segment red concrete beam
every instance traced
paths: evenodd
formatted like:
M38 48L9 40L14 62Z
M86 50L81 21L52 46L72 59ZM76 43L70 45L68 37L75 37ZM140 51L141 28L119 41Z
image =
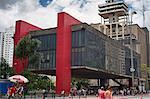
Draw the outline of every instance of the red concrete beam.
M14 38L14 49L16 47L20 40L24 37L29 34L30 31L36 30L40 30L42 29L38 27L24 21L20 20L16 21L16 24ZM14 53L13 62L13 67L15 71L17 74L23 72L23 70L25 69L25 65L24 67L20 59L18 59L14 56L16 55ZM24 60L23 61L27 63L28 63L28 59Z
M72 33L71 26L75 24L80 24L81 22L76 19L68 14L64 12L62 12L58 14L57 32L56 36L57 35L56 39L57 37L56 48L56 93L59 94L62 92L60 91L65 91L66 94L69 94L70 90L71 78L71 56L72 44L71 46L72 42Z

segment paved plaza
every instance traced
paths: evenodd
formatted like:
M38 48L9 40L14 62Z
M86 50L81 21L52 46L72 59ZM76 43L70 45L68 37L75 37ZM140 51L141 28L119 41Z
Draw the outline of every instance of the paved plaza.
M113 96L113 99L150 99L150 95L142 96L142 98L139 94L139 96ZM86 97L82 97L78 98L80 97L75 97L71 98L65 97L66 98L60 97L54 99L100 99L98 97L94 96L88 96ZM48 99L53 99L51 98L45 98Z
M150 99L150 93L149 95L145 95L141 96L143 95L131 96L113 96L113 99ZM76 96L72 96L74 97L54 97L56 98L52 97L54 98L50 97L46 97L45 99L99 99L98 97L94 96L89 96L85 97L81 96L82 97ZM44 99L43 97L39 96L34 97L33 95L33 97L29 96L26 96L25 99ZM7 99L7 97L0 97L0 99Z
M150 99L150 95L142 95L144 96L140 95L136 95L138 96L113 96L113 99ZM94 96L89 96L85 97L81 96L82 97L76 96L72 97L54 97L56 98L47 97L44 99L100 99L98 97ZM42 99L42 97L31 97L33 98L29 97L26 97L26 99Z

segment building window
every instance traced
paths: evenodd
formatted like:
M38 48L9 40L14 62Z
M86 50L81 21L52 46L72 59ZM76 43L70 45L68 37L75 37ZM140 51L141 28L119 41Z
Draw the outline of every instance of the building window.
M36 67L37 69L51 69L56 67L56 34L48 34L50 35L36 36L32 38L35 39L39 39L37 40L41 41L40 47L37 49L37 52L40 54L39 57L40 55L39 60L40 60L37 66ZM29 64L30 67L28 68L35 68L35 67L31 67Z

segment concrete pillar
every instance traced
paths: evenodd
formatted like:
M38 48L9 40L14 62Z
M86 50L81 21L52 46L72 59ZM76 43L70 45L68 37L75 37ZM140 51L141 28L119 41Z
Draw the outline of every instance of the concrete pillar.
M98 87L100 87L100 79L98 77L97 82Z
M110 24L110 38L112 38L112 24Z
M116 23L116 40L118 40L118 35L119 31L118 27L118 23Z
M107 87L108 86L108 82L107 79L100 79L100 86Z
M56 64L56 93L60 95L62 91L65 91L65 94L68 95L69 95L71 86L70 87L71 79L71 52L72 48L71 50L72 33L71 26L75 24L79 24L82 23L68 14L64 12L60 12L62 13L58 13L57 31L57 37L56 35L57 40L56 49L56 61L57 59Z
M106 32L106 25L104 23L104 34L108 34Z
M122 38L125 39L125 35L124 37L125 31L125 25L123 23L122 28Z
M132 87L132 80L133 79L129 78L129 87Z

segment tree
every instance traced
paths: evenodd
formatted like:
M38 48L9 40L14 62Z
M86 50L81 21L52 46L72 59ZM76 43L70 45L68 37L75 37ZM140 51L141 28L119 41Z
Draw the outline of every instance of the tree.
M143 78L147 78L148 74L148 68L146 64L141 64L140 73L141 71L141 77Z
M31 58L30 57L31 64L35 62L36 62L35 59L34 55L35 56L37 56L37 52L36 51L40 45L40 41L36 39L32 39L28 36L27 36L23 38L16 47L15 50L15 56L19 59L21 60L22 64L22 65L26 67L27 65L27 60L30 56ZM32 62L32 58L33 56L33 60Z
M89 80L88 79L78 78L72 78L72 87L77 87L77 89L86 88L90 87L89 86Z
M43 89L47 89L49 87L53 89L55 88L54 85L55 84L51 81L53 80L51 80L46 76L41 76L37 74L35 74L29 71L30 70L25 70L23 73L23 74L27 79L28 77L29 83L27 84L28 90L34 90Z
M10 67L9 66L9 65L4 58L1 59L0 68L0 78L3 79L7 79L8 76L12 76L14 73L12 68Z
M15 56L19 59L21 60L23 66L27 66L27 64L25 60L29 59L30 66L31 64L32 66L38 64L38 60L40 57L38 56L40 56L37 51L38 47L39 47L41 42L40 41L36 39L32 39L28 36L27 36L23 38L16 47L15 50ZM54 88L54 85L51 80L45 77L40 76L37 74L33 73L30 71L26 69L27 70L24 70L23 74L29 81L28 85L27 83L28 90L46 89L49 86L51 86L51 88Z

